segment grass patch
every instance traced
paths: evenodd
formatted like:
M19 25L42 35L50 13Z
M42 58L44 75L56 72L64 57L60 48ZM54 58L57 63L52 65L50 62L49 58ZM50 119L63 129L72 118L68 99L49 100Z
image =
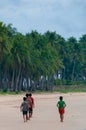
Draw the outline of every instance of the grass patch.
M53 86L52 90L47 90L49 91L43 90L36 90L31 92L34 94L40 94L53 93L57 92L64 93L72 93L70 92L74 93L81 92L85 92L86 94L86 86L81 86L77 85L79 86L73 85L69 86L57 86L54 88ZM19 91L15 92L5 91L0 91L0 95L19 95L17 94L21 95L19 94L23 95L21 94L26 95L24 94L28 92L29 91L25 91L17 92Z
M26 92L21 92L23 91L19 92L12 92L8 91L6 92L0 91L0 95L13 95L24 94Z

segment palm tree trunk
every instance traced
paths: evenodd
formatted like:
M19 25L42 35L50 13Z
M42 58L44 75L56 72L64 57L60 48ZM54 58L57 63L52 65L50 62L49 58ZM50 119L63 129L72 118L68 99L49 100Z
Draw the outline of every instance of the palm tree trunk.
M72 72L71 80L74 81L74 77L75 67L75 60L74 62Z
M13 92L14 89L14 80L15 70L13 68L13 73L12 77L11 88Z
M1 65L0 67L0 90L2 85L1 84L2 84L1 81L2 81L1 76Z
M18 88L19 82L21 71L21 67L19 67L19 70L18 75L16 79L16 84L15 91L18 92Z

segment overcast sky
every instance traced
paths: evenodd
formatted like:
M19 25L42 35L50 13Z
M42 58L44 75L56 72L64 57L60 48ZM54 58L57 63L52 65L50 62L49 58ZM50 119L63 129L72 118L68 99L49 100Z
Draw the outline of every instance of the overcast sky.
M18 29L16 30L24 34L25 34L32 31L33 30L35 30L40 33L43 33L49 30L50 31L56 31L57 34L59 34L65 38L68 38L72 36L79 38L84 34L86 34L86 0L0 0L0 21L1 21L6 24L10 24L10 22L13 26L14 27Z

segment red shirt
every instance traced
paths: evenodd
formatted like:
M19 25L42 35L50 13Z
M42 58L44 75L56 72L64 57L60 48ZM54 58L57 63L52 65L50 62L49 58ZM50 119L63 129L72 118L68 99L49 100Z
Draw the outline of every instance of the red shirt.
M30 106L33 107L34 105L34 101L33 97L30 97L31 103L30 101Z

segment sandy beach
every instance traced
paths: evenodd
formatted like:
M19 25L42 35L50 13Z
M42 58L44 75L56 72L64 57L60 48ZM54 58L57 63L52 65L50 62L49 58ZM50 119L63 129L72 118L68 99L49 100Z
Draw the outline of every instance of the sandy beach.
M22 113L21 113L19 108L22 101L22 99L24 95L5 95L5 96L0 95L0 130L86 130L86 93L69 93L65 94L55 93L51 93L47 94L33 94L33 95L35 102L35 107L34 109L33 116L30 121L29 121L25 123L23 122ZM62 95L63 96L66 103L65 116L64 121L62 124L60 121L58 110L56 106L56 104L58 100L60 95Z

